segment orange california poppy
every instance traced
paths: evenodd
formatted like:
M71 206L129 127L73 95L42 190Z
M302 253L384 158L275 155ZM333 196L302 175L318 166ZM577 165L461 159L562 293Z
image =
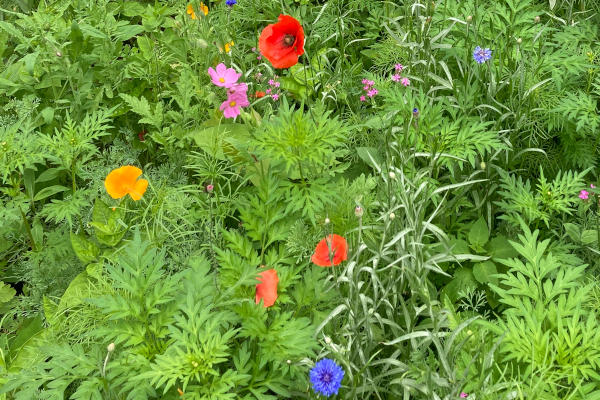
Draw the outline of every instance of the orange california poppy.
M322 267L328 267L339 264L343 261L347 259L348 246L345 238L335 234L329 236L321 240L317 245L314 253L311 258L311 261L315 264ZM330 258L329 247L331 247L331 256Z
M194 9L192 4L188 4L186 11L189 16L190 14L191 19L193 20L197 19L196 14L195 15Z
M277 292L277 288L279 280L276 270L272 269L264 271L260 273L258 279L262 283L256 284L256 296L255 298L256 304L259 304L262 298L264 307L269 307L273 305L278 297Z
M142 169L132 166L123 166L112 171L108 174L104 182L105 188L110 196L115 199L119 199L129 194L133 200L140 200L147 188L149 182L145 179L137 179L142 173Z
M262 31L259 38L259 49L262 55L270 61L274 68L288 68L294 65L298 62L298 58L304 53L304 32L300 23L294 18L288 15L281 14L277 23L268 25Z

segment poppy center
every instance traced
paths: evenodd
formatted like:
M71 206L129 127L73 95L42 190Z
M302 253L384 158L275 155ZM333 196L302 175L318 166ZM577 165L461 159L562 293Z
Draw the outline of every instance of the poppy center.
M219 82L224 83L225 81L225 80L222 76L220 79L219 77Z
M295 41L295 37L293 35L287 34L286 34L283 39L284 44L289 47L293 45Z
M322 376L322 381L326 383L329 383L331 380L331 375L328 373L324 373Z
M233 107L237 104L236 103L235 101L231 101L229 104L230 107Z

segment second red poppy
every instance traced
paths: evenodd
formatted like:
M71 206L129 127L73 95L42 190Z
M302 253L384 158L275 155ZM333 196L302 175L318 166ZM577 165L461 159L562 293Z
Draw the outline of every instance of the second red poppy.
M269 25L263 29L259 38L259 49L262 55L270 61L274 68L288 68L294 65L298 62L298 58L304 53L304 34L303 29L299 22L294 18L290 16L281 14L277 23Z
M320 241L317 245L314 253L311 258L311 261L315 264L322 267L327 267L340 264L343 261L347 259L348 246L345 238L336 234L330 235ZM331 254L329 253L331 248Z

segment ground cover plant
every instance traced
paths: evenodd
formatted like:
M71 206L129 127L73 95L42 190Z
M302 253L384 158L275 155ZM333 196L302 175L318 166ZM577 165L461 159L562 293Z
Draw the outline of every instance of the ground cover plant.
M600 3L595 0L474 0L470 1L276 0L0 0L0 399L136 400L141 399L497 399L600 400L600 263L600 195L598 173L600 134Z

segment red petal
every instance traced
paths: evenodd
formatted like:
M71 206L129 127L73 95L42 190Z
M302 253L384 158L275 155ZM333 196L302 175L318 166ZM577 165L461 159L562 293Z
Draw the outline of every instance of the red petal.
M317 244L315 251L311 259L312 262L321 267L329 267L333 265L337 265L347 259L347 253L348 247L345 238L335 234L333 234L322 240ZM330 260L328 242L331 242L332 256Z
M277 288L279 280L277 274L276 270L270 269L260 273L260 277L257 279L262 283L256 284L256 292L255 301L257 305L260 301L262 298L264 307L269 307L273 305L278 297L277 292Z
M304 34L303 29L299 22L293 17L285 15L280 15L278 23L269 25L263 29L259 38L259 49L262 55L270 61L275 68L288 68L294 65L298 62L298 57L304 53ZM293 35L296 41L290 46L285 45L284 40L285 35Z

